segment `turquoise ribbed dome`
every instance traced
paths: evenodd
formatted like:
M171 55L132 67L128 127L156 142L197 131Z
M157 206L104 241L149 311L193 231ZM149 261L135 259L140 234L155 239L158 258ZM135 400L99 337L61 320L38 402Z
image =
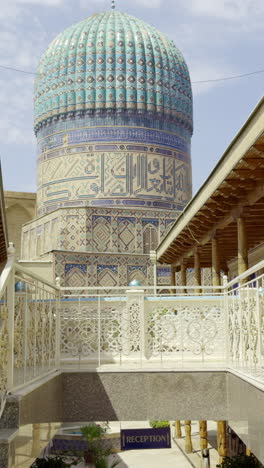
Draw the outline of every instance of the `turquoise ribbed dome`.
M77 112L85 114L124 111L157 113L177 122L192 134L192 94L188 68L181 53L170 39L153 27L140 20L117 11L111 11L94 15L68 28L54 39L42 57L37 71L39 75L35 84L35 131L58 116L73 115Z

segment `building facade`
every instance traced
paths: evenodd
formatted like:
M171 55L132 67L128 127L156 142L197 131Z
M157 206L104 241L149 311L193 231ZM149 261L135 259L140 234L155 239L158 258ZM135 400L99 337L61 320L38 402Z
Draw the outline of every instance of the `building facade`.
M188 69L182 55L171 40L151 26L137 19L113 9L107 12L95 15L67 29L54 39L40 60L35 87L34 107L35 111L35 129L38 145L38 163L37 218L23 227L22 260L37 260L53 252L56 275L66 278L69 284L89 284L89 267L95 284L127 285L131 279L137 278L145 284L153 284L153 268L149 259L149 252L155 249L190 199L192 192L190 146L192 131L192 93ZM170 271L163 267L158 272L161 283L170 283Z

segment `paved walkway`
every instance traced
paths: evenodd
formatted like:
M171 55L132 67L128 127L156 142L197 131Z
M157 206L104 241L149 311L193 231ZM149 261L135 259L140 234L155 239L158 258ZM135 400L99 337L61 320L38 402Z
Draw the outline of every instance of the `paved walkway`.
M110 460L117 460L121 462L117 466L117 468L191 468L192 464L187 460L178 447L175 447L171 449L165 449L161 450L157 449L143 450L134 450L123 452L113 456L109 457L109 466L111 466ZM77 468L88 468L87 465L81 464Z
M176 444L172 439L172 449L159 449L141 450L125 451L109 457L109 461L117 460L121 463L117 464L117 468L201 468L201 459L200 444L198 422L192 422L192 431L193 453L189 454L183 454L184 450L184 437L177 439ZM210 451L211 468L215 468L218 461L218 455L215 449L216 427L216 423L211 421L208 424L208 435L209 442L208 447ZM111 422L110 424L112 432L117 432L121 429L142 428L149 427L148 422L145 422L140 422ZM82 463L77 468L91 468ZM184 427L182 427L183 436L184 434Z
M172 449L160 449L138 450L125 451L109 457L109 461L117 460L121 463L117 464L117 468L190 468L193 466L183 454L181 450L172 442ZM130 429L133 428L142 428L149 427L148 422L124 422L120 424L119 422L111 422L110 424L112 432L117 432L122 428ZM87 465L81 464L77 468L88 468Z
M189 468L192 466L179 449L176 445L173 449L166 449L160 450L156 449L131 451L123 452L117 455L117 459L120 459L120 463L118 464L118 468L185 468Z

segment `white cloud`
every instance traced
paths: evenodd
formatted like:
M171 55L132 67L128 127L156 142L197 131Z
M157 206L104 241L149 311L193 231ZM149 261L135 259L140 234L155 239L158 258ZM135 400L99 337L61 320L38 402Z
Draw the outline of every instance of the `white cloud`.
M164 1L165 0L133 0L133 5L138 5L145 8L151 8L155 9L161 7L161 6ZM89 5L91 5L91 3L96 6L100 5L100 10L102 6L103 7L109 9L111 5L111 0L92 0L92 3L90 0ZM127 6L131 5L131 0L116 0L116 8L122 10ZM87 10L87 0L80 0L80 7L82 8L86 8Z
M43 6L59 6L63 4L64 2L64 0L12 0L10 1L19 5L24 4L38 5Z
M147 8L158 8L162 6L163 0L134 0L133 4L134 3Z
M242 20L246 20L251 22L254 18L262 22L264 18L260 18L259 15L263 15L264 11L264 4L263 0L193 0L189 0L187 1L183 0L182 3L185 8L190 12L195 15L203 16L207 16L218 19L222 19L236 22L240 22Z
M39 58L47 42L47 36L37 17L35 17L29 9L22 5L22 0L11 0L7 7L1 4L0 15L0 65L6 66L33 72L35 71ZM33 111L33 87L34 75L29 75L22 73L9 71L2 68L0 70L0 105L3 112L0 118L0 139L6 143L11 144L20 144L24 145L31 144L34 142L32 117Z

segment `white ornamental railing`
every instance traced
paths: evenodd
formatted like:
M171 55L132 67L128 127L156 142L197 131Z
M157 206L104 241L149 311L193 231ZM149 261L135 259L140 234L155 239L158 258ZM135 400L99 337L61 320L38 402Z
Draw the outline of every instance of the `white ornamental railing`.
M0 417L4 407L7 393L59 369L72 368L96 368L107 365L157 368L161 366L181 369L218 368L231 369L264 380L264 261L229 283L218 287L203 287L197 292L197 287L188 287L188 295L184 287L170 287L166 290L161 290L157 287L127 288L62 288L30 273L15 262L14 252L11 247L7 263L0 277Z
M212 363L222 365L226 362L226 347L222 345L226 337L225 328L224 293L207 294L207 288L204 288L204 295L173 295L173 291L166 295L154 295L154 288L123 290L119 288L114 296L114 289L109 290L109 295L105 294L105 289L99 288L96 295L93 287L93 295L89 295L89 290L81 289L82 294L78 295L78 289L71 290L67 289L67 296L61 295L60 323L61 343L60 355L62 366L95 364L99 366L106 363L119 364L154 365L158 362L164 365L183 367L199 363L204 366Z
M0 278L0 416L4 409L7 393L24 385L32 382L42 376L54 371L59 365L59 313L59 288L38 276L30 273L15 262L15 250L10 246L8 260Z
M264 272L263 274L264 261L260 263L243 274L228 284L225 292L226 296L226 305L228 321L228 350L229 366L237 370L262 379L264 378Z

